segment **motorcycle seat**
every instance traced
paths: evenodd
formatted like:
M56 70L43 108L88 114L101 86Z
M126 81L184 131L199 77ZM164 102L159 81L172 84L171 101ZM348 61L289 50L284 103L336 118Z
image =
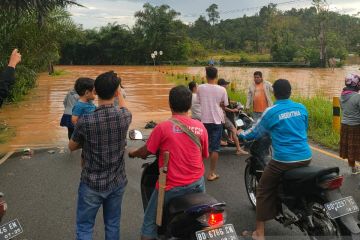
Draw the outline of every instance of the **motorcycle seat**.
M293 169L290 170L285 172L283 179L287 182L295 182L299 183L302 182L306 182L314 180L319 179L327 175L331 175L338 174L339 172L339 167L324 168L316 166L307 166L305 167L301 167Z
M188 194L178 197L174 198L169 202L168 207L168 211L170 215L173 215L187 210L192 207L196 206L209 204L210 205L218 203L216 199L209 195L205 193L191 193L193 194Z

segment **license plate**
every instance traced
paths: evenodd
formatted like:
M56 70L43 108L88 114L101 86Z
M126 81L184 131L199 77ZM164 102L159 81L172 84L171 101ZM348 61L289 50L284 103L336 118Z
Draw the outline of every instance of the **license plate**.
M327 203L324 205L328 216L330 217L328 218L334 219L350 214L354 213L359 211L359 208L351 195L348 197L344 198L333 201L334 202Z
M20 234L24 231L23 230L18 220L16 219L15 219L1 226L0 227L0 240L7 240L11 239Z
M213 229L209 229L196 232L196 239L199 240L238 240L237 234L236 234L234 226L231 224L227 224L217 228Z

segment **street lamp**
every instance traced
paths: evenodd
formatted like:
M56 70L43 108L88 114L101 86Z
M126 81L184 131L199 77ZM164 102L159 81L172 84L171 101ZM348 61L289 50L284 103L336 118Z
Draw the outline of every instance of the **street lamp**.
M163 51L156 51L156 50L152 53L151 54L151 58L153 59L154 65L155 67L155 60L157 56L162 56L163 55Z

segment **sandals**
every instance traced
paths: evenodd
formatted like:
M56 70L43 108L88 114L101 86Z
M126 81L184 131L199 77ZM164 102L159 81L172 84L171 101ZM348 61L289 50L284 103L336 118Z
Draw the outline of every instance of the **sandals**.
M252 231L246 231L246 230L242 232L241 235L243 238L243 239L248 240L256 240L259 238L253 238L253 236L254 232ZM265 239L264 237L263 239Z
M213 181L219 179L220 176L217 174L213 174L210 176L208 176L207 180L209 181Z

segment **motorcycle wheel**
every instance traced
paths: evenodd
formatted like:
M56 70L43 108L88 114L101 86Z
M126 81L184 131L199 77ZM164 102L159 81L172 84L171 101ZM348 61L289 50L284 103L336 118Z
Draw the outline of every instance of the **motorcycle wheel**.
M251 173L250 166L248 163L245 168L244 180L245 184L246 191L250 202L254 209L256 208L256 190L258 183L256 176Z
M310 240L316 240L323 239L332 240L338 240L342 239L341 235L347 235L346 233L341 230L343 230L336 220L331 220L331 219L327 217L326 212L324 206L324 204L320 201L318 202L314 202L312 206L313 212L313 218L314 228L310 229L309 228L308 226L301 227L303 231L305 231Z

